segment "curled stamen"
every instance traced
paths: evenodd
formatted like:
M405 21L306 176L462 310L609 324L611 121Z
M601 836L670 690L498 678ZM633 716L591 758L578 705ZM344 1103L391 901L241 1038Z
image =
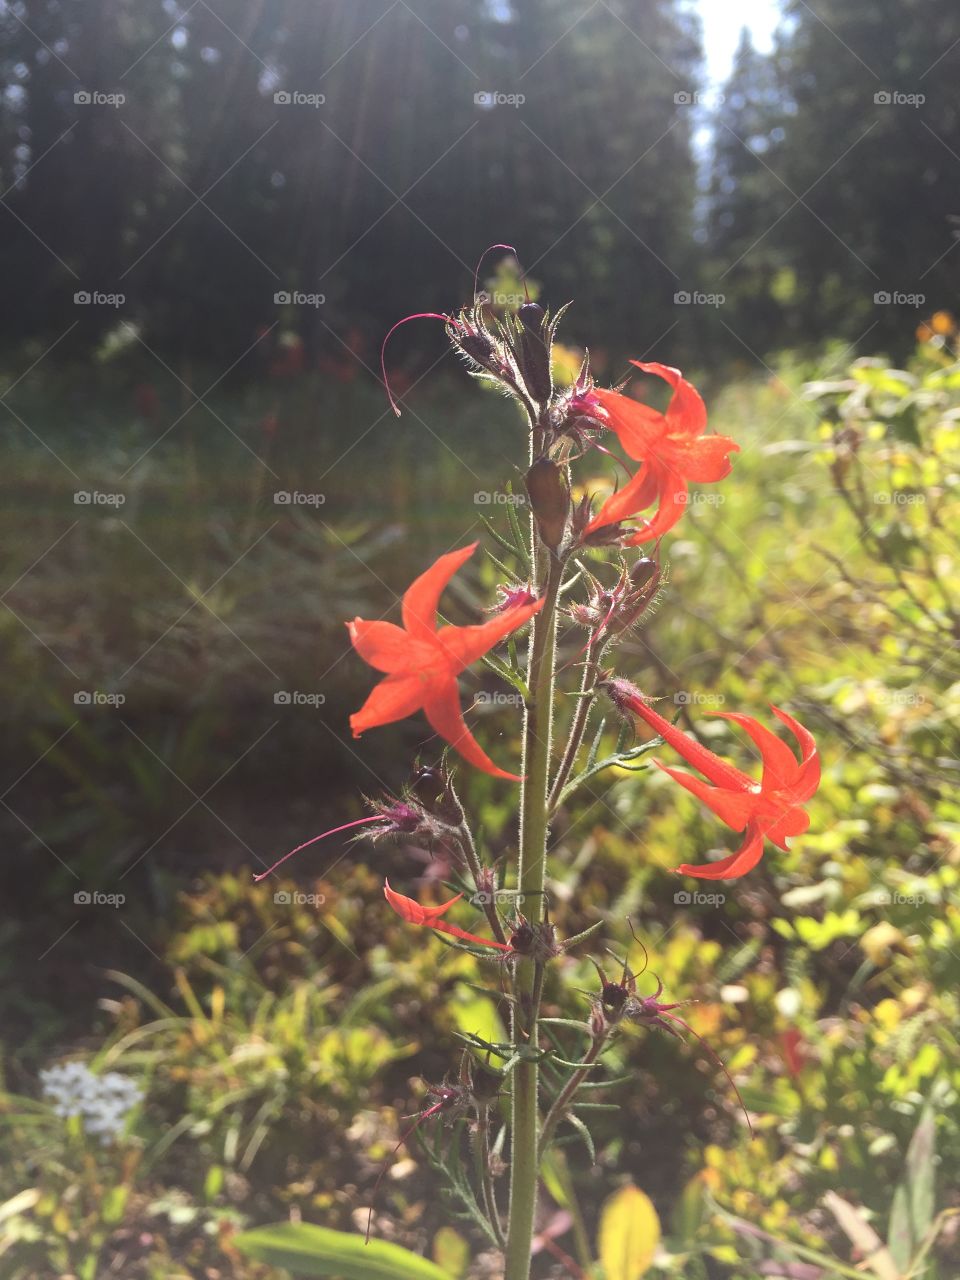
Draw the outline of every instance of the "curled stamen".
M410 321L420 318L433 318L442 320L447 326L461 323L457 318L441 313L423 312L410 315L395 323L388 331L383 341L381 349L381 366L382 376L390 405L397 417L402 415L390 388L385 365L385 351L387 343L395 330Z
M322 833L297 846L282 857L264 872L254 876L254 882L260 882L268 876L278 867L293 855L331 835L366 824L385 821L384 815L379 814L361 818Z
M750 1117L740 1091L728 1069L722 1060L705 1039L680 1017L661 1006L660 1011L660 1018L667 1018L677 1023L696 1038L723 1072L729 1083L732 1087L746 1119L751 1136L752 1138L755 1133Z

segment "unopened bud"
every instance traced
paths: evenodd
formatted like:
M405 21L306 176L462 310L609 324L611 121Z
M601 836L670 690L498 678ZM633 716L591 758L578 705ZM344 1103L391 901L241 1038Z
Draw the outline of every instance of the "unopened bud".
M423 808L428 813L445 825L459 827L464 821L464 813L445 767L437 767L422 767L418 769L410 786L410 793Z
M644 556L637 560L630 571L629 576L633 586L639 589L645 588L659 572L659 564L651 558Z
M562 542L566 529L570 506L570 494L564 471L559 465L547 458L540 458L529 469L525 481L527 491L541 541L551 550L556 551Z
M517 314L521 329L513 344L515 358L525 386L532 399L538 404L547 404L551 398L553 389L551 367L549 337L545 336L546 314L538 304L527 302L519 308Z

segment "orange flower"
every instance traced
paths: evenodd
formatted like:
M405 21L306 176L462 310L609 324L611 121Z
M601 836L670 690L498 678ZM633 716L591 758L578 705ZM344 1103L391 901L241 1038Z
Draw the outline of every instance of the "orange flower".
M480 625L437 627L438 599L455 572L466 562L479 544L445 554L411 584L402 599L402 627L387 622L356 619L346 625L357 654L386 677L372 691L361 709L349 718L354 737L359 737L365 730L400 720L422 709L432 728L474 766L497 777L518 781L518 776L498 768L475 740L463 720L456 677L490 650L495 644L527 622L541 608L543 601L513 606Z
M424 926L476 944L506 951L512 949L507 944L473 935L441 919L449 909L464 896L460 893L445 903L432 907L427 907L395 891L385 882L384 895L392 908L403 920L411 924Z
M654 761L655 765L689 791L733 830L746 832L742 846L736 852L716 862L699 865L681 864L676 871L701 879L735 879L755 868L762 855L765 837L784 850L789 838L807 831L810 820L803 806L817 791L821 775L819 755L814 738L807 729L780 708L770 707L776 717L796 736L802 754L799 763L790 747L754 718L740 713L713 713L740 726L759 749L764 767L760 784L696 741L654 710L637 688L624 679L612 678L606 686L614 704L639 716L713 785L709 785L694 776Z
M627 455L642 464L629 482L606 501L586 529L586 533L629 519L656 502L658 507L651 520L644 520L626 541L624 545L637 545L658 539L678 522L687 503L688 483L718 482L731 472L730 453L740 449L729 437L703 434L707 423L706 407L697 390L674 368L657 363L630 362L641 370L658 375L670 384L674 392L665 414L614 391L595 388L589 394L597 419L616 433Z

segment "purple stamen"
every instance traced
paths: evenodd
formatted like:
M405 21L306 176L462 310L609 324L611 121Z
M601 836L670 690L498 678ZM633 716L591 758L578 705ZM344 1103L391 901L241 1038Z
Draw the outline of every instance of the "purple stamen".
M278 867L293 855L327 837L365 824L384 821L384 816L378 814L353 821L322 833L297 846L282 857L264 872L254 876L254 882L260 882L268 876Z

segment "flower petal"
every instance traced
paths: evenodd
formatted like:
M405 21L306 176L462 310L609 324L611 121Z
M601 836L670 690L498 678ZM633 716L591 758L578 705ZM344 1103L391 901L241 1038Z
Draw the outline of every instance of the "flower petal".
M461 671L476 661L490 650L499 641L523 625L540 610L544 602L541 598L530 604L514 606L481 624L466 626L447 626L439 629L436 638L439 646L449 658L454 673Z
M663 717L646 701L639 690L623 681L618 681L627 690L620 694L618 705L624 706L642 719L691 765L712 782L728 790L754 793L754 785L749 777L728 763Z
M710 786L689 773L662 765L658 760L653 761L661 771L667 774L696 797L727 825L736 831L742 831L757 810L757 796L743 791L736 791Z
M631 364L643 371L661 377L675 390L665 415L671 432L678 431L691 436L701 435L707 424L707 411L703 400L693 385L684 378L678 369L655 362L643 362L631 360Z
M760 751L763 762L761 790L767 792L778 790L788 790L797 783L800 767L793 752L788 745L753 717L739 713L715 712L711 714L737 724L746 732Z
M675 869L679 873L684 874L700 879L711 880L732 879L739 878L755 867L762 857L764 843L762 833L751 823L747 830L747 835L741 847L734 853L725 858L713 863L697 865L683 864Z
M589 533L597 529L631 517L650 506L657 499L659 492L659 478L656 469L643 464L625 486L607 498L596 515L587 526L585 532Z
M403 625L414 639L432 640L436 630L436 612L441 594L452 577L474 552L479 543L475 542L466 547L440 556L431 567L414 580L403 596L402 605Z
M414 900L396 892L385 882L384 895L394 911L406 922L427 927L476 944L506 951L510 950L509 945L495 940L481 938L445 921L439 917L464 895L459 894L444 904L434 907L425 907Z
M445 903L431 907L427 907L410 898L395 891L390 887L389 882L385 880L384 895L394 911L405 921L412 924L434 926L435 922L453 905L463 897L462 893L456 895Z
M350 717L350 725L354 737L358 737L368 729L404 719L422 707L433 683L416 675L389 675L374 687L362 707Z
M464 722L459 700L459 693L455 677L451 677L435 684L428 699L424 703L424 710L431 727L471 764L489 774L513 781L519 781L520 777L500 769L486 754L475 740Z
M706 483L720 481L730 474L733 467L728 454L740 451L740 446L729 437L711 434L688 440L670 439L671 466L689 481L695 483Z
M413 639L400 627L384 621L368 621L359 617L346 624L355 650L364 661L380 672L392 673L424 665L430 661L431 655L436 661L436 654L433 648Z

